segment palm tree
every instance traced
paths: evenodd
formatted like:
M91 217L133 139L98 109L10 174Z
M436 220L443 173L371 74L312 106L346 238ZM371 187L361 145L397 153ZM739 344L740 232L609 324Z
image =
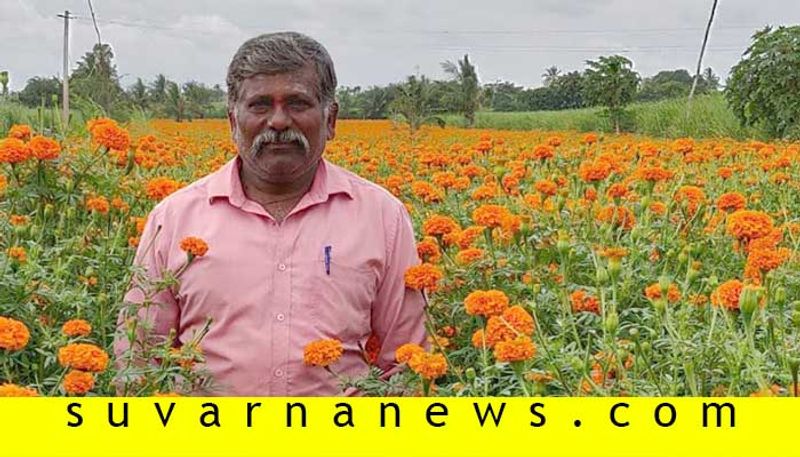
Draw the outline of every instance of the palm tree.
M471 64L466 54L463 59L454 63L450 61L446 61L441 64L444 72L450 76L456 84L454 96L455 100L455 105L460 113L464 115L468 127L473 126L475 121L475 112L480 108L480 88L475 66Z
M151 84L149 89L152 100L157 103L162 103L166 98L168 82L167 78L162 74L157 74L154 80Z
M555 83L561 74L561 72L556 66L552 66L547 68L542 75L544 87L548 87Z
M180 122L184 119L186 108L186 100L181 88L176 82L168 81L166 89L165 107L167 114L175 118L176 122Z
M433 97L432 84L425 76L417 77L412 75L407 78L405 83L397 85L395 89L395 96L391 104L391 110L395 113L403 117L408 124L409 128L409 132L412 137L419 127L425 123L431 121L436 122L439 126L444 126L444 119L434 115L435 107L435 98Z

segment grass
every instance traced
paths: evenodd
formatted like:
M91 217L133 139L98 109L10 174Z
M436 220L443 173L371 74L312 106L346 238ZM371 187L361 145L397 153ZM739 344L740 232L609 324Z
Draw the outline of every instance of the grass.
M0 97L0 138L5 137L7 132L13 124L28 124L37 131L51 136L63 133L59 108L50 108L44 107L34 108L30 108L12 101L4 100ZM84 117L79 110L72 110L70 118L70 132L78 132L82 131L85 121Z
M686 137L704 138L725 137L740 139L764 136L754 129L741 127L721 94L696 97L687 113L687 99L676 99L645 103L634 103L629 108L629 115L625 125L625 130L644 135L669 138ZM511 130L539 130L612 132L613 127L610 121L604 114L602 108L586 108L573 110L522 112L479 112L476 116L476 127ZM444 116L447 125L464 126L464 120L460 115L452 114Z

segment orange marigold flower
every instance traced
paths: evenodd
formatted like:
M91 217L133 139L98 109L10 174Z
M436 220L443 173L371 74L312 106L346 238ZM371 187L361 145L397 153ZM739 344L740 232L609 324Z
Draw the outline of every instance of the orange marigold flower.
M63 324L62 329L62 333L69 337L84 337L89 335L92 331L92 327L90 323L85 320L81 319L72 319Z
M484 227L493 228L500 227L503 223L503 218L510 214L508 208L498 205L482 205L474 210L472 214L472 218L475 223Z
M208 244L202 239L197 237L189 236L182 239L180 243L180 249L187 253L190 257L202 257L207 253L208 249Z
M456 244L462 249L466 249L470 247L475 243L476 239L482 235L485 231L485 227L477 225L479 226L471 226L459 232L457 237L454 239L455 245Z
M629 252L627 248L621 247L608 247L599 251L599 255L607 258L611 260L619 260L627 256Z
M27 259L26 250L22 247L15 246L8 248L6 252L9 257L15 260L20 263L25 263Z
M483 258L485 252L481 249L475 248L468 248L460 251L456 254L455 259L458 264L463 265L468 265L473 263Z
M711 301L713 305L725 308L731 310L739 310L739 299L744 286L744 285L739 279L732 279L719 285L711 295Z
M691 213L695 212L701 203L705 202L705 193L699 187L693 186L681 186L676 193L674 197L674 200L679 203L687 202L687 210Z
M666 213L667 209L667 206L662 202L661 202L655 201L657 202L652 202L649 206L649 210L653 213L658 215L662 215Z
M146 193L149 198L159 201L177 190L181 187L180 183L170 178L164 177L157 177L149 181L146 186Z
M604 160L596 160L589 162L583 162L579 167L578 173L581 179L586 182L596 182L604 180L609 176L612 170L612 167L610 163Z
M31 148L21 140L14 138L8 138L0 140L0 163L16 164L28 160L31 155Z
M90 131L93 142L110 150L127 151L130 146L130 136L128 132L114 123L103 122L94 125Z
M719 167L717 175L723 179L726 179L731 177L733 173L733 170L729 167Z
M502 315L502 319L516 331L524 335L530 336L534 331L534 321L531 315L521 306L515 305L505 310Z
M419 257L425 262L429 262L434 263L441 259L441 254L438 243L435 238L427 237L421 241L417 245L417 252Z
M553 147L549 145L537 145L534 149L533 154L535 158L541 160L545 160L553 157L555 152Z
M85 394L95 387L94 374L78 370L72 370L64 376L62 384L65 392L72 395L81 395Z
M554 182L550 180L540 180L535 183L534 187L537 191L543 194L548 196L552 196L556 194L558 190L558 185Z
M84 371L97 372L101 372L105 370L109 360L109 356L104 350L93 344L81 343L72 343L58 349L58 361L62 366Z
M30 338L30 334L28 328L23 322L10 318L0 316L0 350L13 351L18 351L24 349L27 345Z
M674 173L663 168L663 167L656 165L652 166L643 166L638 169L637 174L639 178L645 181L653 182L664 181L669 179L673 177Z
M471 315L481 315L486 317L503 313L509 307L509 299L503 291L494 290L477 290L472 292L465 298L464 303L467 313Z
M25 124L16 124L12 125L8 132L7 137L17 139L22 141L26 141L30 138L32 134L32 130L30 126Z
M406 286L413 289L420 290L424 289L430 292L433 292L437 290L440 282L444 276L443 272L436 266L429 263L422 263L421 265L413 266L406 271L404 277Z
M26 387L22 387L15 384L5 383L0 385L0 397L36 397L40 395L35 389Z
M626 230L631 230L636 223L636 218L632 211L626 207L622 206L615 206L611 205L604 208L599 212L596 218L599 221L605 223L612 224L616 227L621 227Z
M600 303L598 299L582 290L576 290L570 294L571 308L574 313L585 312L600 314Z
M655 283L646 287L644 293L647 298L653 301L657 300L662 298L662 289L660 283ZM679 289L676 284L672 283L668 285L667 293L667 297L666 297L669 302L677 302L681 297L681 293Z
M748 241L765 236L771 233L773 229L773 220L769 215L761 211L739 210L730 215L727 222L727 233L741 241Z
M310 343L305 346L303 359L305 364L323 367L326 367L338 361L343 353L343 347L341 341L334 339L321 339Z
M582 141L584 144L588 144L589 145L597 142L598 140L598 135L594 133L588 133L583 136Z
M58 158L61 150L60 144L55 140L41 136L34 136L28 144L34 157L40 160L53 160Z
M471 342L474 348L483 349L485 345L486 347L490 347L486 338L485 333L483 329L477 329L473 334L471 338Z
M89 198L86 203L86 208L91 212L96 212L102 214L107 214L110 209L110 205L107 199L101 196L99 197Z
M26 216L22 215L12 215L9 219L9 223L13 226L22 226L28 224L29 220L30 219Z
M406 343L397 348L395 352L395 358L398 363L405 363L409 362L414 355L423 353L426 351L419 344L411 343Z
M732 192L730 193L726 193L722 195L717 199L716 206L721 211L732 212L744 209L746 206L747 200L740 192Z
M521 337L512 340L499 342L494 348L494 355L496 360L500 362L516 362L528 360L535 356L536 352L536 347L532 341L528 338Z
M416 373L426 380L433 380L446 374L447 370L447 363L444 355L440 353L434 354L424 352L414 354L408 362L408 366Z
M628 194L629 190L627 185L620 183L614 183L607 189L606 195L610 198L615 199L619 199L623 198Z
M431 215L423 224L423 234L430 236L440 236L449 234L460 230L459 224L454 220L451 217L439 215Z
M7 187L8 183L7 179L4 175L0 174L0 196L4 192Z

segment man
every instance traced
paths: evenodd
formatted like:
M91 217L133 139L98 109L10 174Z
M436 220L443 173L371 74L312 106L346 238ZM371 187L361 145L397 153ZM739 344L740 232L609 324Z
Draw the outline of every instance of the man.
M334 139L338 108L335 98L336 76L328 52L317 41L296 32L265 34L245 42L235 54L228 69L228 116L238 156L219 170L166 198L151 211L134 263L143 266L151 278L159 278L165 270L177 271L186 261L187 255L179 249L180 240L192 235L207 242L208 253L193 260L180 275L178 286L155 297L162 306L139 311L141 319L152 319L155 333L165 336L175 328L178 346L190 340L210 316L214 321L201 344L205 366L221 389L210 394L241 396L275 395L294 396L342 394L334 377L323 368L303 365L303 346L324 337L341 340L345 353L331 369L344 376L356 376L369 370L360 350L372 334L380 344L376 365L385 371L394 370L394 350L404 342L425 343L423 295L404 286L405 269L418 263L412 226L404 205L381 188L322 159L326 141ZM118 336L114 351L119 355L129 346L126 338ZM132 287L125 300L142 302L142 291Z

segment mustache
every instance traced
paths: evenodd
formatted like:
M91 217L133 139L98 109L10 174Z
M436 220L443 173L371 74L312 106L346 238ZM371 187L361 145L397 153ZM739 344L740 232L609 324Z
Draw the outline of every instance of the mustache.
M288 129L280 131L272 129L266 129L253 140L252 146L250 151L252 156L257 157L261 154L263 147L272 144L285 144L294 143L302 147L304 152L308 153L310 149L310 145L307 138L300 131L293 129Z

